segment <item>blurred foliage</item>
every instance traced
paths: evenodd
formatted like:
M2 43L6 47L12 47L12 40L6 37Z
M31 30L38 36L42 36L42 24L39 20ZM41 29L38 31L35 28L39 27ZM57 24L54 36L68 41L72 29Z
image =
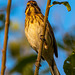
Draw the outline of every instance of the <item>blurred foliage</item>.
M65 61L63 66L64 70L64 71L66 74L67 75L75 75L75 51L73 51L73 52Z
M0 14L0 31L4 29L5 23L5 15L4 14Z
M10 30L15 31L21 30L20 29L18 22L14 22L16 21L12 22L11 20L10 25Z
M64 42L66 46L72 48L70 49L75 49L75 36L70 34L66 33L63 39Z
M70 51L71 50L75 50L75 35L72 35L68 33L66 33L63 38L63 43L58 42L58 46L64 50Z
M53 2L54 6L56 4L61 4L65 5L68 11L71 11L71 8L68 2L67 1L61 2L55 1Z
M29 56L25 56L26 57L20 58L20 60L17 62L16 66L10 72L11 74L12 72L19 72L19 73L24 73L24 75L26 74L23 71L27 71L27 75L29 75L29 73L28 72L30 72L31 71L32 72L32 67L34 67L32 66L35 62L36 61L36 58L37 56L36 55L29 55ZM34 74L32 73L32 74ZM29 70L29 71L28 70Z
M22 75L34 75L33 68L32 70L33 66L33 63L28 63L30 64L27 64L23 70L23 71Z
M30 49L29 44L26 39L26 37L22 37L21 39L17 38L17 39L9 42L9 46L8 47L12 56L13 57L18 59L18 58L22 56L20 55L24 56L28 54L22 54L26 52L24 51L29 51Z
M64 50L67 50L67 52L70 52L70 54L69 54L68 58L64 62L63 68L65 73L66 73L66 75L75 75L75 34L73 34L73 32L68 32L68 33L66 33L63 38L63 43L58 42L58 46ZM73 30L72 30L73 31ZM72 53L71 53L72 52Z
M11 53L14 58L19 56L20 54L20 45L17 41L17 44L14 40L13 42L10 42L9 47Z

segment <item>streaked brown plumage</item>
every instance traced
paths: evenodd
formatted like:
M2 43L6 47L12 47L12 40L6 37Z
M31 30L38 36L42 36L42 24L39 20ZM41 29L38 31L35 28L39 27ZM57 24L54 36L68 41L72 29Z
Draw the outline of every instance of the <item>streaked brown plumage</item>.
M37 52L38 52L40 45L40 39L41 41L40 37L42 36L42 32L44 25L44 18L43 14L42 14L40 9L35 1L28 1L27 6L25 12L26 17L25 20L25 34L29 43L33 49ZM53 55L55 52L55 56L58 57L57 48L56 42L52 28L50 25L50 24L47 20L47 22L46 25L47 23L45 34L44 44L42 52L42 56L48 63L51 71L51 69L52 69L51 73L53 71L52 75L59 75L59 72L57 68L54 60Z

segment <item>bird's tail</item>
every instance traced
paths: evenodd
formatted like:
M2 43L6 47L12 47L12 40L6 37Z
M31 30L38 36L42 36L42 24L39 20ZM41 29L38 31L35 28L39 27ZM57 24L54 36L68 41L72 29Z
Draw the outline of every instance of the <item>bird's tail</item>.
M57 67L55 62L53 58L52 64L49 62L48 62L51 74L54 75L60 75L60 74Z

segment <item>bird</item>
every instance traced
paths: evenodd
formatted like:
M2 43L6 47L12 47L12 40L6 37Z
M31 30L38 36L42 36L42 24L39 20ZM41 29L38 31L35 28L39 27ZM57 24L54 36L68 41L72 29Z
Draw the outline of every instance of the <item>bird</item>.
M28 1L27 4L25 11L25 16L26 14L25 21L25 35L31 47L38 53L40 46L40 41L43 40L44 41L43 46L41 58L45 60L46 60L49 65L50 70L52 75L60 75L60 74L55 62L53 54L54 56L54 53L56 57L58 57L57 46L53 31L53 30L48 20L47 19L46 25L46 29L44 39L42 39L43 35L42 36L44 25L44 16L41 11L41 10L38 5L36 1Z

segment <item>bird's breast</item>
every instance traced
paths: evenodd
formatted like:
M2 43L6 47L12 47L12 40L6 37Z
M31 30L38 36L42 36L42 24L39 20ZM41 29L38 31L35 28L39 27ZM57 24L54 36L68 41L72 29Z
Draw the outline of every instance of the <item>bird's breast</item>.
M37 47L39 43L40 39L38 33L40 33L40 30L37 22L33 23L29 23L29 26L25 28L25 33L28 41L32 47Z

